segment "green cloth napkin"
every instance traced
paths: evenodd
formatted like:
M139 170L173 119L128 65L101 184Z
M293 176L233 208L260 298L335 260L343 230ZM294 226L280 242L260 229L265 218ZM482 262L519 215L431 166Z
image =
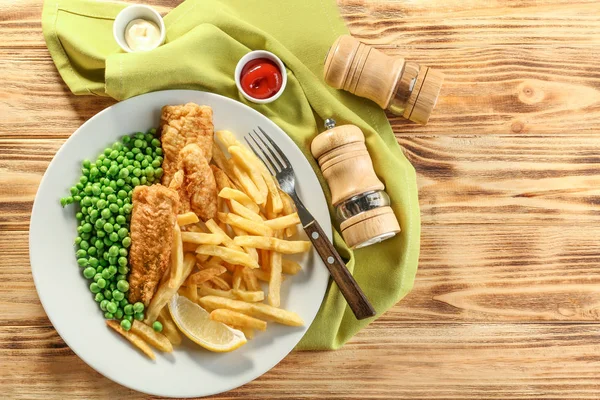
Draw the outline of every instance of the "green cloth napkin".
M120 101L144 93L167 89L194 89L214 92L245 103L271 119L291 137L307 157L319 178L328 200L330 193L310 152L310 141L323 129L323 120L332 116L340 124L354 124L362 129L378 176L382 179L392 200L392 205L403 232L394 238L370 247L354 251L349 250L338 233L334 234L336 247L347 261L348 267L380 315L406 295L412 288L419 258L420 220L415 172L398 145L384 112L372 102L326 86L322 77L323 62L328 49L337 37L348 32L333 0L289 0L269 1L225 0L187 0L163 17L167 29L165 45L149 52L123 53L112 36L112 24L116 15L127 4L84 0L45 0L42 18L43 32L51 55L62 77L74 94L110 96ZM287 67L288 81L286 90L278 100L268 105L257 105L246 101L237 91L233 75L237 62L247 51L264 48L278 55ZM305 350L338 348L375 318L357 321L333 282L329 287L319 313L297 348Z

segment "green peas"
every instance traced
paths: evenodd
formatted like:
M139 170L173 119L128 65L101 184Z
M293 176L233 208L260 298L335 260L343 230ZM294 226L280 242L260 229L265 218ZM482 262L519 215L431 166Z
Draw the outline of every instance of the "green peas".
M125 331L129 331L131 328L132 324L129 320L125 319L123 319L120 324L121 328L125 330Z
M124 314L123 319L128 321L130 322L133 322L133 315L125 315Z
M124 257L125 257L129 254L128 253L127 249L123 248L120 248L119 251L119 256Z
M124 224L126 222L126 218L122 215L118 215L116 218L116 222L119 224ZM120 228L123 229L127 229L125 228Z
M82 228L83 232L84 232L88 233L92 231L92 225L89 223L85 223L87 224L84 224Z
M123 317L123 313L122 309L118 309L114 315L116 319L121 319Z
M96 209L92 209L94 210L90 211L89 216L93 218L97 218L99 215L99 211Z
M102 164L99 168L101 174L106 174L108 170L109 169L105 166L103 165Z
M162 168L161 169L160 167L155 169L154 174L156 178L160 178L162 176L163 172L164 172Z
M97 283L100 278L101 280L101 273L96 273L94 276L93 280Z
M99 199L96 205L97 208L101 210L105 208L107 205L107 201L103 199Z
M130 247L131 243L131 239L129 237L125 237L122 241L122 245L126 248Z
M163 152L161 148L157 148L155 151L155 154L159 156L160 156L164 153Z
M127 304L129 305L124 306L124 313L127 315L132 315L134 314L133 307L131 304Z
M80 236L81 236L83 240L89 240L91 237L91 233L87 232L82 232Z
M101 273L102 278L105 280L107 280L111 278L110 271L108 269L104 269Z
M123 207L123 212L126 214L130 214L132 209L132 206L129 204L125 204Z
M143 141L139 139L136 139L133 144L134 144L135 148L141 148L143 145Z
M99 293L96 294L94 298L96 302L100 303L101 302L105 299L104 298L103 294L99 292Z
M107 195L107 196L114 193L114 189L112 187L108 186L107 186L103 188L103 193Z
M104 289L106 287L107 283L107 282L104 278L100 277L96 282L99 288Z
M132 172L135 177L137 177L141 176L142 172L140 168L134 168L133 172Z
M117 289L123 293L128 291L129 289L129 285L127 281L125 280L119 280L117 283Z
M89 287L91 292L95 294L95 293L99 293L101 289L100 288L97 284L96 282L92 282Z
M81 249L87 250L90 246L88 242L86 240L82 240L79 245Z
M161 142L158 139L154 138L151 141L151 145L156 148L161 146Z
M109 302L110 301L105 299L100 302L100 307L102 311L107 311L107 308L106 308Z
M83 274L86 279L92 279L96 273L96 271L95 269L91 267L88 267L83 270Z
M123 199L125 199L127 196L127 192L123 190L119 190L117 194L118 198Z
M143 321L144 317L144 314L140 312L139 313L135 313L134 315L134 319L138 320L139 321Z
M158 321L156 321L152 324L152 328L157 332L162 332L163 328L162 324Z
M77 212L76 214L76 218L79 222L80 221L83 219L83 214L81 212Z
M111 291L107 289L105 289L103 293L105 298L106 299L111 300L112 298L112 291Z
M129 170L126 168L122 168L119 172L119 178L121 178L123 179L129 176Z
M128 300L126 299L128 298L123 298L125 299L121 300L119 304L121 308L122 308L129 304Z
M97 254L97 248L93 246L91 246L90 248L89 246L88 253L89 255L94 256Z
M120 267L126 267L127 263L127 258L125 257L119 257L118 259L118 263Z
M97 267L99 262L97 258L93 257L90 257L88 260L88 264L92 267L96 268Z
M147 183L147 179L146 176L142 176L140 179L140 182L142 185Z
M102 240L98 239L97 239L95 243L95 247L99 250L105 249L104 248L105 246ZM99 231L98 233L100 233Z
M116 183L118 187L123 187L125 184L126 183L124 179L118 179Z
M118 204L112 203L111 203L108 208L113 214L117 214L119 210L119 208Z
M161 166L161 164L158 160L154 159L151 163L151 165L153 168L157 168Z
M121 280L126 280L126 275L119 272L119 275L116 276L116 280L117 282ZM125 268L126 272L127 271L129 270L125 267L119 267L119 270L123 268Z
M115 275L116 275L117 271L117 267L113 265L112 265L108 267L109 272L111 276L111 277Z
M118 236L123 239L124 238L128 235L128 229L124 227L122 228L120 228L117 233L118 233ZM125 205L123 208L125 209Z
M141 302L136 302L133 306L134 313L142 313L144 310L144 304Z
M77 250L76 255L77 258L82 258L87 256L87 251L82 249L78 249L80 250Z
M89 207L91 204L91 198L87 196L81 200L81 205L87 207Z
M120 291L117 289L118 290L113 290L112 295L113 293L113 299L119 301L120 301L124 299L124 293Z
M109 240L111 240L113 242L117 242L119 239L119 237L117 233L116 232L112 232L109 236Z
M80 177L80 183L83 185L87 183L88 181L88 180L87 176L84 175Z
M113 319L114 317L114 315L112 313L108 312L107 311L104 315L105 319Z
M111 159L115 159L119 156L119 152L116 150L112 150L108 156Z
M105 223L106 223L106 219L107 221L112 215L112 214L109 208L104 208L101 212L101 216L104 221L102 222Z
M110 257L114 257L118 256L118 252L119 250L118 246L114 245L112 245L109 249L109 255Z
M89 264L88 259L84 258L78 258L77 261L78 265L82 267L85 267Z
M113 257L109 255L108 260L111 265L113 265L117 264L117 256Z
M138 186L140 183L140 179L136 177L134 177L131 179L131 183L135 186Z
M106 223L103 227L103 228L105 232L111 234L109 233L113 232L113 225L109 223Z
M149 165L149 164L148 160L145 159L141 161L141 168L145 169L150 166Z
M116 303L114 301L110 301L107 305L107 311L114 314L117 311L118 307Z

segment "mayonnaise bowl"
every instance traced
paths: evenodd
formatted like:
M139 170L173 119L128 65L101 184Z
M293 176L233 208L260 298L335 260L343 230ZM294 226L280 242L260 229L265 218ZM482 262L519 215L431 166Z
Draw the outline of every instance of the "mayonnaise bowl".
M116 41L122 49L126 52L148 51L156 48L165 42L166 31L163 19L159 13L151 7L146 5L136 4L124 8L116 17L113 24L113 34Z

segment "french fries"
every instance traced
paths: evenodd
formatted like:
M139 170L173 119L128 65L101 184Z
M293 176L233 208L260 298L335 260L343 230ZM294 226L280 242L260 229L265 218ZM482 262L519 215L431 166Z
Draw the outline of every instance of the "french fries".
M171 251L171 263L170 270L169 287L173 288L176 282L180 280L182 272L183 256L183 245L181 231L179 225L175 224L173 231L173 241Z
M282 279L282 257L281 253L277 252L270 252L270 265L271 267L269 284L268 301L271 306L278 307L280 306L280 291ZM279 238L281 235L278 231Z
M232 294L238 299L247 302L260 302L264 300L264 293L262 290L254 291L249 291L238 289L233 289Z
M295 211L294 213L266 221L263 223L273 230L280 230L295 226L301 222L298 215Z
M214 276L210 281L213 285L215 285L218 289L226 291L231 289L231 286L222 278L218 276Z
M256 276L253 274L251 269L247 268L243 267L245 268L242 268L242 278L245 284L247 289L250 291L256 291L260 290L260 287L257 280Z
M167 337L160 333L153 330L153 328L139 321L134 320L131 327L131 332L141 337L146 342L162 352L172 352L173 350L172 344Z
M267 324L265 321L255 318L249 316L238 312L225 309L214 309L210 314L210 319L224 323L228 325L243 328L247 328L256 329L262 331L266 331Z
M263 223L263 220L260 215L256 212L246 207L234 199L230 199L229 202L231 211L236 214L247 219L260 223ZM279 229L277 228L271 228L274 229Z
M182 338L173 320L167 307L165 306L160 312L157 320L163 325L162 334L167 337L170 342L174 345L178 345L182 343Z
M203 284L198 286L198 292L200 296L215 296L232 299L236 299L237 298L233 291L231 290L223 291L225 290L216 289L212 288L205 284Z
M155 360L156 358L154 353L150 347L144 340L134 333L130 331L126 331L121 327L119 322L115 320L107 320L106 323L108 326L120 334L151 359Z
M198 285L208 281L221 274L226 272L226 268L219 265L202 270L189 276L187 281L192 284Z
M196 249L196 253L211 256L215 256L219 257L224 261L233 264L246 266L250 268L259 268L259 264L246 253L242 251L234 250L226 247L211 245L201 245Z
M312 247L309 241L288 241L272 237L258 236L238 236L233 239L234 244L245 247L253 247L259 249L264 249L286 254L294 254L308 251Z
M252 270L253 273L258 280L265 282L270 282L270 271L268 272L258 269L254 269L256 270Z
M217 143L213 143L212 151L213 155L212 159L215 163L227 176L238 188L240 185L233 173L231 166L227 158Z
M184 243L205 244L218 245L223 243L224 239L223 235L216 233L211 233L189 232L181 232L181 238Z
M291 199L286 193L280 192L281 198L282 198L283 210L282 209L284 215L289 215L295 212L295 207L292 200ZM296 232L296 228L295 226L291 226L287 228L286 227L285 233L286 231L286 237L290 237L293 236Z
M271 320L278 323L290 326L302 326L304 323L300 316L293 312L274 307L261 303L251 303L214 296L206 296L199 299L199 304L203 307L208 307L214 310L215 309L223 308L235 311L261 319Z
M240 228L247 232L257 235L268 236L272 234L272 229L265 225L263 221L258 222L241 217L238 215L230 213L229 214L223 213L218 213L218 217L221 222Z
M297 274L301 269L301 265L296 262L292 260L288 260L284 259L283 261L282 259L282 272L289 275L293 275Z
M192 224L199 222L199 218L197 216L194 212L188 212L186 213L177 215L177 222L179 226L182 226Z
M225 231L218 226L216 222L212 218L206 222L206 226L208 230L215 234L220 234L223 238L223 245L234 250L243 251L241 247L234 244L233 241Z
M238 329L241 330L246 338L246 339L250 339L254 338L254 330L250 328L242 328Z
M187 278L195 265L196 259L193 254L188 253L184 257L182 265L182 272L178 275L180 280L174 281L170 279L160 285L153 297L146 311L146 317L144 321L146 324L150 324L154 322L160 312L168 302L173 295L177 292L179 288Z
M255 203L260 204L264 204L266 201L266 196L262 193L259 190L246 171L240 167L231 160L228 160L232 172L240 185L248 195Z
M229 200L234 200L246 207L257 213L260 211L259 207L243 192L239 190L233 188L227 187L223 187L225 188L221 189L218 195L221 198Z
M242 271L243 267L239 266L237 267L236 267L233 273L232 281L232 285L233 289L239 289L241 284L242 278Z
M228 150L235 162L241 166L248 174L251 180L252 180L261 196L265 199L262 204L266 201L266 196L269 194L268 189L264 179L262 175L251 158L249 157L247 153L243 151L241 147L236 145L232 146L228 146Z

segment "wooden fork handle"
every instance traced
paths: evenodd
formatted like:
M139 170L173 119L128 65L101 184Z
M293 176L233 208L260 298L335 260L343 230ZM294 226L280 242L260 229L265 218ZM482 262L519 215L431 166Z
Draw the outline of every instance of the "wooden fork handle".
M376 312L361 289L348 270L340 256L317 222L314 220L304 227L306 233L313 244L317 252L329 270L330 273L357 319L360 320L375 316Z

